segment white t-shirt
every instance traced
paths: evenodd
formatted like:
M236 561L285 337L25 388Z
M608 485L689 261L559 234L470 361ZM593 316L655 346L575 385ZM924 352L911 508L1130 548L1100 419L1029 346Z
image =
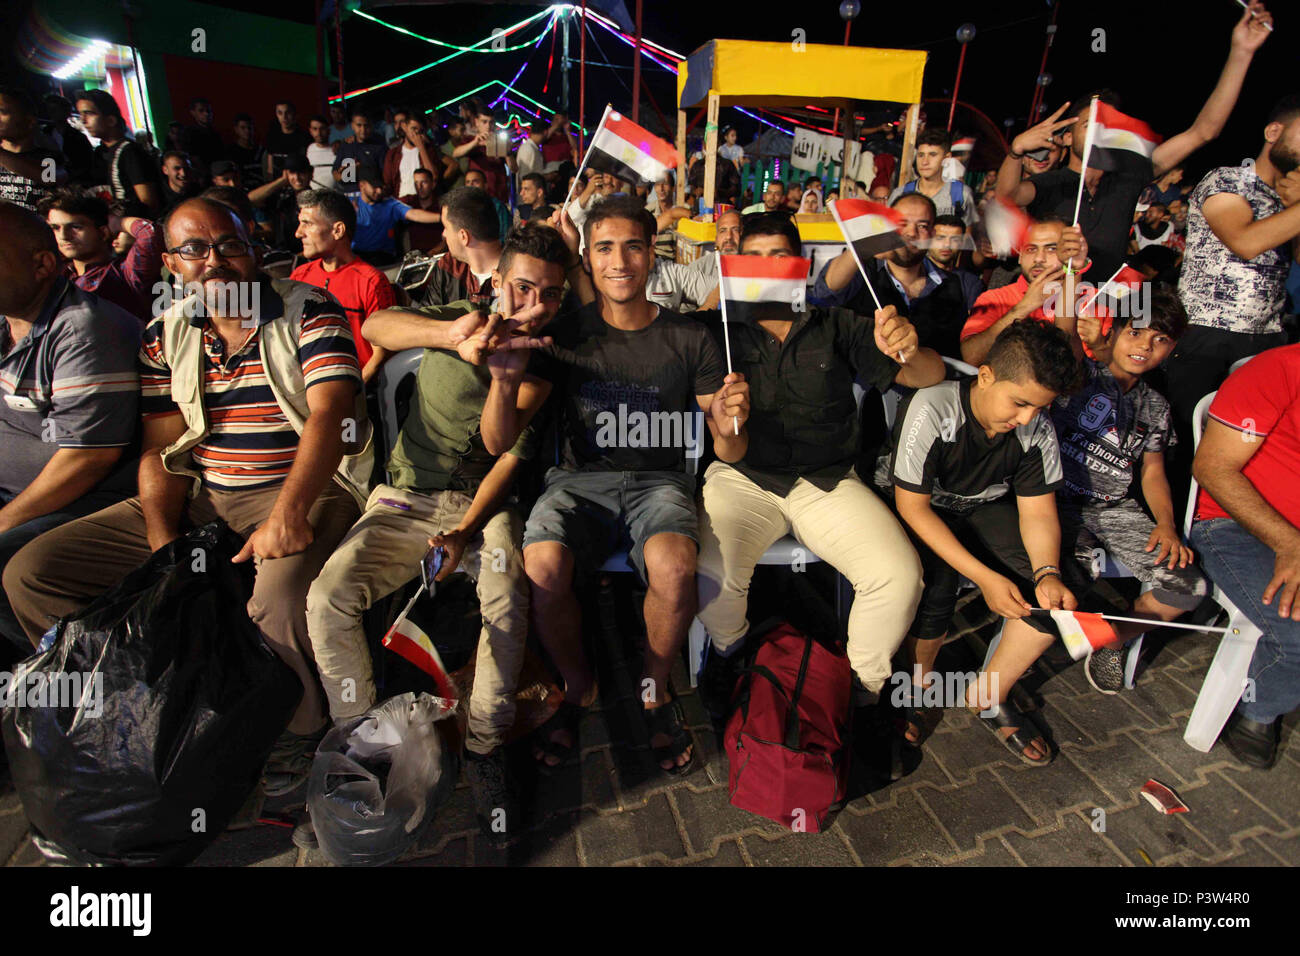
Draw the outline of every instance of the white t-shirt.
M418 148L403 144L399 169L399 187L398 196L405 196L415 194L415 189L413 177L416 170L420 168L420 157Z
M336 185L332 173L332 168L335 157L333 149L329 145L323 146L313 143L307 147L306 156L313 169L312 185L316 188L325 189L335 189Z
M517 180L521 180L523 176L533 173L540 173L544 165L541 150L527 135L520 142L516 153L517 173Z

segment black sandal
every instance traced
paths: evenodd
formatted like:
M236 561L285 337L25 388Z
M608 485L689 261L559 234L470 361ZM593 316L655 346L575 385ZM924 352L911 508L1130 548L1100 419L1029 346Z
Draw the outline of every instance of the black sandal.
M534 732L536 736L536 746L533 754L537 767L541 773L548 775L560 771L579 748L578 726L587 709L564 699L553 715ZM569 745L563 745L551 739L552 735L561 730L568 732L572 741ZM546 759L550 755L557 759L556 764L549 764Z
M1030 723L1025 716L1008 703L998 706L994 713L972 710L981 725L985 726L1005 747L1023 762L1031 766L1045 766L1053 761L1054 755L1046 740ZM1029 757L1024 749L1034 744L1036 740L1041 740L1047 753L1046 757L1037 760ZM1005 728L1010 728L1014 731L1008 736L1004 737L998 731ZM1025 733L1032 734L1026 738Z
M918 687L913 683L911 687L911 694L903 708L903 727L901 735L903 743L907 746L920 749L933 733L942 720L944 708L915 702L919 699L923 701L924 689ZM912 727L916 727L918 731L917 739L913 741L908 738L907 731Z
M696 747L692 736L685 723L685 717L679 699L674 696L669 702L651 710L645 711L646 722L650 738L660 734L670 737L670 744L652 748L654 758L661 771L672 776L683 776L691 772L696 764ZM677 765L675 760L689 749L691 750L691 757L685 764ZM662 761L673 761L672 769L662 767Z

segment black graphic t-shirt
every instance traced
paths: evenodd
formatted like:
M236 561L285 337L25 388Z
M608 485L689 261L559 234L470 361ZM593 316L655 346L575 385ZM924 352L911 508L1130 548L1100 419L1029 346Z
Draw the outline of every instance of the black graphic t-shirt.
M1108 367L1086 358L1087 384L1074 395L1058 398L1050 410L1058 438L1064 476L1062 497L1108 502L1120 500L1127 496L1143 455L1148 452L1162 452L1174 443L1175 438L1171 430L1171 413L1168 401L1141 379L1128 393L1124 393Z
M684 471L686 451L694 442L707 440L707 428L694 414L699 410L695 396L712 394L723 386L725 364L706 327L701 322L661 308L651 325L636 331L619 330L605 323L594 303L556 320L546 331L555 344L535 353L528 372L553 383L551 402L559 418L560 466L575 471Z

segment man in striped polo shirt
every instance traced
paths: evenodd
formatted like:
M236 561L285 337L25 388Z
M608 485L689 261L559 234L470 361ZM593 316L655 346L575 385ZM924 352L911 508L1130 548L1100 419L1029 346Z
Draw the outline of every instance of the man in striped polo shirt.
M82 289L62 275L55 237L40 216L13 203L0 203L0 450L0 571L22 547L52 528L120 501L134 492L134 441L138 429L136 356L140 322L116 305ZM4 594L0 594L0 646L0 671L19 648L21 658L30 655L30 645Z
M369 467L369 427L360 398L360 371L348 322L339 305L322 290L291 280L272 280L261 272L243 225L232 209L200 197L179 204L164 221L165 263L192 294L159 315L145 330L139 357L144 451L139 468L139 495L42 536L15 557L6 582L17 617L33 643L59 617L75 613L192 525L220 518L248 540L235 561L257 560L256 582L247 610L273 648L303 681L304 697L268 761L263 788L269 797L289 792L305 780L315 747L326 725L326 710L312 661L305 616L307 588L358 515Z

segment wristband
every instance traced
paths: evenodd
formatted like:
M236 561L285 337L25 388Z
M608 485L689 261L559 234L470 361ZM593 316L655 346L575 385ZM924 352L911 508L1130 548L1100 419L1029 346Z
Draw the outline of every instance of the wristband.
M1008 151L1008 155L1012 158L1016 160L1022 160L1026 154L1024 153L1018 153L1009 147Z
M1049 564L1038 567L1031 573L1036 585L1042 572L1055 573L1059 578L1060 574L1060 568L1054 565Z
M1054 571L1048 571L1035 578L1034 583L1035 587L1039 586L1047 577L1056 577L1061 580L1061 573Z

